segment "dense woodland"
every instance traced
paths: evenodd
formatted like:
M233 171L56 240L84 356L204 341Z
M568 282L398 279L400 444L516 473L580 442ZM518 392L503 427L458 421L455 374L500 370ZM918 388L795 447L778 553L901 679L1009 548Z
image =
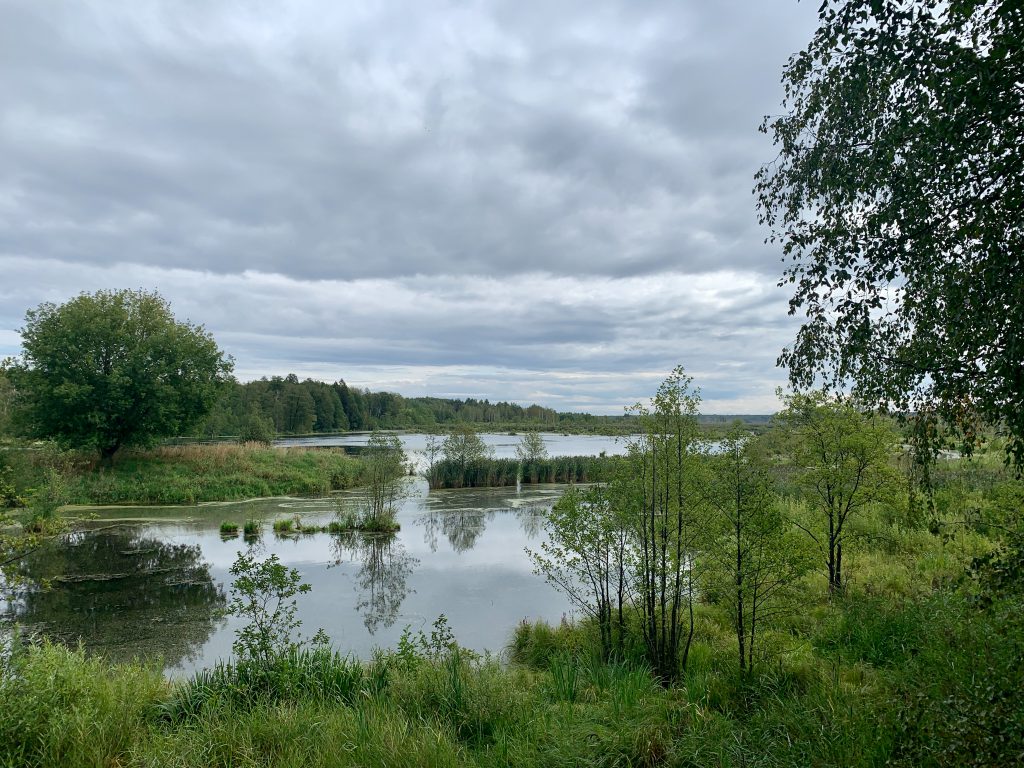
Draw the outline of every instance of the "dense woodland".
M308 434L380 429L427 429L460 423L499 427L529 425L555 430L592 431L628 431L631 420L624 416L597 416L581 413L562 413L534 404L526 407L513 403L468 398L464 400L429 397L408 398L393 392L376 392L349 386L342 380L330 384L310 379L300 381L293 373L285 377L264 378L246 383L231 382L225 385L225 392L197 433L205 437L240 436L257 437L261 434Z
M577 412L560 412L535 404L525 406L503 401L493 403L488 400L429 397L406 397L398 393L349 387L344 380L327 383L290 374L243 383L233 381L225 384L225 392L196 431L196 435L208 438L229 437L259 438L263 436L399 429L425 430L442 429L459 424L472 424L484 429L532 428L555 431L627 434L636 429L636 419L630 415L608 416ZM765 415L710 415L699 416L700 423L708 428L723 427L738 418L755 430L766 428L771 417Z

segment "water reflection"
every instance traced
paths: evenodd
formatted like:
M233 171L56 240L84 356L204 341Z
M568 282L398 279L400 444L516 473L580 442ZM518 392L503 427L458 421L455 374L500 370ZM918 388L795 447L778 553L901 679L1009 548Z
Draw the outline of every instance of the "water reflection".
M406 625L425 630L443 612L462 644L478 651L503 649L514 626L524 618L556 621L571 608L565 598L537 576L523 550L545 536L538 517L560 496L565 486L428 491L425 482L415 479L397 517L402 528L391 538L352 536L342 540L325 533L280 536L272 532L273 521L298 515L303 524L327 525L339 507L358 503L359 489L321 499L276 498L186 507L99 509L88 531L71 538L31 566L34 578L86 576L55 582L53 593L26 593L8 613L34 630L74 644L81 638L88 650L119 658L164 656L168 676L186 675L230 656L234 633L242 625L237 617L218 618L233 577L228 570L240 551L253 546L261 559L276 554L284 565L296 568L313 590L298 599L298 616L308 634L323 626L337 649L370 659L375 647L394 647ZM218 529L222 520L241 524L248 519L260 521L262 535L250 540L242 536L221 537Z
M115 661L161 657L173 667L195 656L222 622L226 599L222 585L215 584L198 545L172 543L125 528L111 530L75 533L36 551L24 561L22 569L28 585L7 608L5 618L16 620L30 632L37 632L73 646L82 642L87 649Z
M408 581L419 563L393 535L367 535L356 532L333 537L332 548L336 556L333 565L340 565L344 563L357 563L359 567L356 576L358 595L356 607L368 632L373 636L380 627L389 628L395 623L402 603L410 592Z
M543 497L539 502L499 508L492 507L458 506L453 505L451 499L440 498L435 502L429 500L424 505L426 512L416 519L416 524L423 526L423 541L433 553L437 551L438 537L443 536L455 552L467 552L476 546L476 542L487 528L487 522L499 515L511 515L519 521L519 526L528 541L540 537L544 522L544 513L551 505L550 500Z

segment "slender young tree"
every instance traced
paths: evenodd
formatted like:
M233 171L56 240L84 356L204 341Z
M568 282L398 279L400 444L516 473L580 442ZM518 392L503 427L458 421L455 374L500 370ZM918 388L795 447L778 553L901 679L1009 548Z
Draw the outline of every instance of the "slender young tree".
M524 433L516 447L516 454L520 464L519 472L522 478L529 476L530 482L537 482L538 468L537 464L547 458L548 452L543 439L539 433L531 430Z
M360 455L366 475L367 485L367 493L364 512L360 523L363 528L374 530L386 530L394 528L397 505L402 496L403 484L405 472L405 456L400 439L395 435L386 435L374 430L368 441L367 445Z
M692 379L678 366L659 388L650 408L638 404L630 410L639 417L640 434L629 446L628 462L629 474L619 489L625 512L633 523L636 546L636 576L634 600L640 615L642 633L649 661L658 677L667 683L676 679L681 668L685 670L694 633L695 570L698 566L697 555L705 525L705 508L699 494L699 429L696 418L700 392L691 389Z
M840 593L844 589L843 570L844 547L849 539L851 522L872 504L893 500L899 485L892 461L895 454L895 435L890 425L880 417L859 411L848 399L830 398L820 391L809 394L795 394L783 398L787 407L775 417L783 433L783 443L788 447L791 471L811 510L810 520L793 520L816 545L827 569L829 593Z
M737 640L739 671L743 676L753 670L758 632L765 625L790 612L795 606L790 589L809 567L806 549L794 536L780 513L771 477L750 447L750 439L737 429L733 429L721 444L719 453L711 458L713 469L707 496L716 512L713 527L719 535L716 545L707 548L717 567L708 571L708 587L730 611Z
M539 551L527 551L535 565L536 572L565 594L587 615L596 621L599 631L602 656L606 660L623 651L625 631L624 606L630 595L631 546L628 531L622 516L613 509L608 488L600 486L593 486L585 490L570 488L547 513L545 520L548 539L541 543Z

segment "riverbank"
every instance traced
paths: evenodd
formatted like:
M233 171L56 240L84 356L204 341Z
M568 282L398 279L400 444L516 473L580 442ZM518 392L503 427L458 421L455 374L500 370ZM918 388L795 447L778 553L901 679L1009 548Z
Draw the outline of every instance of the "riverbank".
M118 454L110 467L100 467L92 456L75 453L60 453L51 448L19 447L5 451L4 459L20 492L27 495L47 482L61 484L55 491L67 505L172 505L216 501L232 501L259 497L328 495L331 491L353 487L359 482L361 467L359 460L338 450L309 450L298 448L273 448L257 444L220 443L209 445L168 446L149 450L126 450Z

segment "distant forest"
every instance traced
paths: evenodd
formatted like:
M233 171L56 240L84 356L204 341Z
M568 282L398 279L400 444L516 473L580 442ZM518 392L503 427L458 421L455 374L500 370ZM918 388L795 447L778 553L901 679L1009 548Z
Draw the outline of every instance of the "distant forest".
M464 400L429 397L408 398L393 392L375 392L348 386L342 379L332 384L308 379L301 381L293 373L285 377L265 378L247 383L232 383L201 426L200 434L206 437L255 434L262 428L278 434L307 434L379 429L426 429L459 423L508 427L519 425L557 430L590 431L628 431L633 418L625 416L597 416L581 413L561 413L538 405L522 406L513 403L471 399Z
M442 428L456 424L469 424L495 428L529 427L556 431L622 433L631 432L636 419L627 415L602 416L573 412L560 412L534 404L529 406L469 398L463 400L432 397L407 397L391 392L374 392L349 386L342 380L326 383L309 379L300 381L295 374L266 378L246 383L232 382L200 428L198 434L204 437L238 436L258 438L268 434L289 435L385 429L421 429ZM767 424L769 416L703 416L701 421L709 425L726 423L738 417L750 425Z

